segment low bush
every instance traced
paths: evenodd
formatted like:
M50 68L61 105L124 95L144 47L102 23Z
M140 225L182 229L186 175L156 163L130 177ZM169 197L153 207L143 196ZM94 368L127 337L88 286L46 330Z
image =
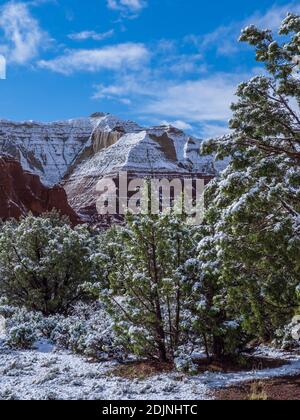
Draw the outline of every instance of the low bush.
M36 341L38 337L37 331L32 324L28 323L25 323L14 326L7 331L7 338L6 343L10 348L17 349L31 349Z

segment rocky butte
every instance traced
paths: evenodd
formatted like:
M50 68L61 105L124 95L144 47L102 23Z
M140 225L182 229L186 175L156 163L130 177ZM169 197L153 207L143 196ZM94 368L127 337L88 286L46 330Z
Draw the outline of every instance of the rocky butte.
M29 172L40 177L41 182L47 187L53 188L57 184L66 191L68 201L73 210L78 214L83 221L89 222L97 220L96 202L97 198L96 186L99 180L105 177L115 178L119 172L128 172L129 179L146 177L167 178L181 178L190 177L203 179L207 182L216 175L216 168L212 157L204 157L200 155L201 140L191 136L171 126L163 126L146 128L130 121L124 121L110 114L96 113L87 118L82 118L50 123L43 123L31 121L21 122L13 122L5 120L0 120L0 154L8 154L20 163L27 176Z

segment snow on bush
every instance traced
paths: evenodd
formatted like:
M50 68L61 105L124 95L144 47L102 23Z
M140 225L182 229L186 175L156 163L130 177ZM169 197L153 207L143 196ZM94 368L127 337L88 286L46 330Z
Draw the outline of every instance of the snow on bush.
M188 305L193 299L191 290L194 279L190 279L185 274L183 268L186 262L195 254L197 243L193 236L193 229L185 222L185 218L174 214L164 215L154 216L143 215L139 217L128 216L126 226L113 231L113 237L107 240L108 255L112 255L117 249L113 268L108 267L108 280L100 282L98 294L114 321L114 327L121 344L130 352L139 357L145 357L158 359L162 362L173 361L175 353L180 345L186 343L193 332L191 325L191 318L188 309Z
M9 221L1 225L0 234L0 294L6 296L13 305L25 307L29 310L38 310L47 316L59 313L65 314L76 300L80 300L83 294L80 285L88 278L91 282L94 273L93 264L90 259L93 238L87 227L83 226L72 228L65 218L61 218L58 213L54 212L40 217L28 216L19 222Z
M81 354L94 359L107 359L113 357L122 360L125 356L122 348L115 344L115 337L112 326L112 322L108 315L104 311L100 304L96 303L91 305L81 304L75 306L70 316L66 317L59 315L47 317L38 312L30 312L23 308L18 308L6 305L0 306L0 314L6 318L6 343L9 347L21 349L25 349L32 348L37 340L45 339L62 349L68 349L74 353Z
M275 339L273 344L276 346L280 346L283 350L292 350L300 348L300 317L299 315L294 317L290 323L284 328L276 332L276 339Z
M6 343L10 348L17 349L31 349L36 341L38 337L37 332L33 325L29 323L25 323L14 326L8 330Z
M0 306L0 313L5 319L6 343L10 348L23 349L28 349L32 348L34 344L40 336L39 325L43 318L43 316L39 313L34 312L30 312L23 308L21 309L5 304Z
M121 348L116 345L111 319L103 309L99 303L91 305L79 305L75 307L72 315L66 318L62 317L56 317L54 324L56 324L50 335L50 340L59 347L68 349L75 353L82 354L95 359L106 359L112 357L119 358L123 358L123 352ZM47 321L51 323L51 316Z
M180 372L191 375L194 375L198 373L198 369L197 365L193 362L191 355L183 353L179 351L178 351L174 360L175 367L178 372Z

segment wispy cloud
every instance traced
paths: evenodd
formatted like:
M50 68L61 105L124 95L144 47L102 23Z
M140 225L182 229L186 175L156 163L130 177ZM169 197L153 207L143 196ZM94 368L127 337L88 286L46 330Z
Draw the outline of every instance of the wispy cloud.
M277 30L281 23L281 22L288 12L300 13L300 5L298 1L296 2L290 2L281 6L275 5L269 9L265 13L257 12L246 19L232 22L228 25L220 26L210 33L201 36L195 35L190 35L185 38L185 42L190 42L197 46L200 51L202 52L208 49L214 49L218 55L231 55L238 52L240 49L237 42L241 29L242 28L248 25L253 24L263 29Z
M189 80L183 81L151 78L150 74L143 73L139 77L128 75L118 79L116 83L107 86L98 85L94 94L94 99L98 100L107 99L123 102L127 99L129 104L134 104L133 112L138 113L149 121L156 120L168 122L181 129L191 129L191 126L198 127L198 132L204 136L210 136L213 132L218 135L226 130L227 123L231 115L230 106L235 99L236 85L244 78L248 78L251 74L243 74L218 73L213 76L203 76L195 80Z
M145 0L107 0L107 7L112 10L120 11L122 15L136 15L140 13L147 5L147 1Z
M51 70L63 74L68 75L78 71L95 72L102 70L124 70L129 68L132 70L138 68L149 59L149 53L147 49L143 44L126 43L105 47L100 49L86 50L82 49L74 50L67 50L64 55L55 58L51 60L42 60L38 62L39 67Z
M32 15L29 9L29 5L22 2L13 2L13 1L4 4L0 9L0 31L2 31L4 40L3 44L0 44L0 52L5 55L7 60L19 64L26 64L36 57L41 49L50 42L50 38L46 32L42 30L38 22Z
M152 115L157 115L176 118L180 118L190 122L205 121L227 121L230 116L230 104L234 99L234 95L237 84L241 78L234 74L219 74L212 77L204 78L197 80L192 80L176 83L172 83L166 88L162 94L150 101L145 106L143 112Z
M168 121L164 120L159 123L162 125L170 126L168 125L170 125L177 128L181 130L191 130L193 129L192 125L187 123L187 122L180 120L172 121Z
M68 38L75 41L83 41L91 39L91 40L98 41L102 41L112 37L114 35L114 31L113 29L106 32L99 33L95 31L88 31L90 30L82 31L77 33L73 33L68 35Z
M203 76L195 80L182 81L152 78L150 72L143 72L140 76L126 75L119 77L115 84L96 86L93 98L98 101L105 99L117 101L126 106L128 111L151 123L171 125L183 130L187 130L198 136L206 138L220 135L228 132L228 121L231 115L230 105L236 99L235 94L237 84L244 78L248 78L251 74L243 74L218 73L213 76Z
M100 101L106 99L126 104L127 110L135 114L139 113L141 118L150 121L169 123L183 129L191 130L193 126L198 133L204 137L219 135L226 132L231 113L230 106L235 99L236 85L263 70L257 68L247 70L239 68L234 71L225 73L210 68L206 58L206 50L213 49L218 54L230 55L234 57L236 52L241 50L237 39L242 28L252 23L263 28L277 29L288 11L300 12L300 4L290 3L283 6L273 6L265 13L255 13L246 20L234 22L226 27L218 27L214 32L200 36L191 36L186 38L184 42L191 42L196 48L196 52L192 49L182 54L180 50L180 43L167 40L161 41L150 49L156 52L150 64L142 68L138 74L133 74L130 70L117 77L113 83L96 85L93 99Z

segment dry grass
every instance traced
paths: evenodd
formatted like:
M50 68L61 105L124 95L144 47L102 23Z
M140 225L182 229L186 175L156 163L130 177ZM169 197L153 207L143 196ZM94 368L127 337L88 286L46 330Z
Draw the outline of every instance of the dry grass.
M263 382L256 382L252 384L250 390L250 394L248 400L253 401L266 401L268 400L268 396L266 392L265 387Z
M110 375L124 378L129 379L138 379L142 380L163 373L167 373L173 371L174 367L172 363L162 363L154 361L150 361L148 362L140 362L130 363L123 365L119 366L115 369L110 372Z

